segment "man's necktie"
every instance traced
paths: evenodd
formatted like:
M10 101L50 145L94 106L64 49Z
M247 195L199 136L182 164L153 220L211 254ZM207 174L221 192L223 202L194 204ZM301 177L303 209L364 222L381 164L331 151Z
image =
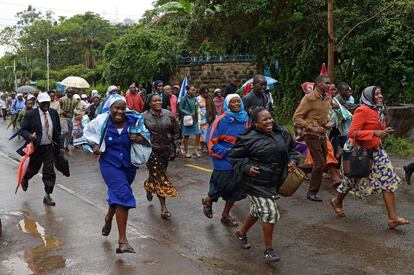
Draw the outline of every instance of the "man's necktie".
M49 140L51 141L52 139L50 135L49 134L49 124L48 117L46 112L44 112L44 117L45 129Z

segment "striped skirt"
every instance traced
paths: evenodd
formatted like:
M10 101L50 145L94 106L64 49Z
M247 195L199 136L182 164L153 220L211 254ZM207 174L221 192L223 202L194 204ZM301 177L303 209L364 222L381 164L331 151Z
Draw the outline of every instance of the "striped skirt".
M246 196L248 197L250 204L250 215L251 215L259 219L264 223L268 223L273 224L279 221L280 216L276 202L276 200L269 198L259 197L250 195Z

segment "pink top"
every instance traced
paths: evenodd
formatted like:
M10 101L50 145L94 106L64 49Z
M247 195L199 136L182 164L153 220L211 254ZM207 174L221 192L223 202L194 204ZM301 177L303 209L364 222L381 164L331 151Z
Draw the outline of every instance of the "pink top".
M177 97L175 95L171 95L170 98L170 103L171 111L175 118L177 115Z
M223 97L219 98L220 97L215 97L213 100L215 108L215 113L218 115L222 115L220 114L224 113L224 99Z

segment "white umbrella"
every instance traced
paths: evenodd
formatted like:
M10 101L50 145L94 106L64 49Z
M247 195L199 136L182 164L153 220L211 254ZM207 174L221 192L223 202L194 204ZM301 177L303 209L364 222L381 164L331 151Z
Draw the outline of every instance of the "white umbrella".
M72 76L70 76L66 78L61 82L64 86L69 87L78 88L82 89L85 88L89 88L90 86L86 80L80 77Z

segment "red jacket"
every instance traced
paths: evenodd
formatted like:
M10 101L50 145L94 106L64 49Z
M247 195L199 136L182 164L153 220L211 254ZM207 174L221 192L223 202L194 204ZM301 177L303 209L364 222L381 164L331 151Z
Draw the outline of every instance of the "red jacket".
M381 139L373 134L375 130L385 130L385 119L383 123L380 123L379 119L379 115L377 111L365 105L362 105L356 109L353 116L349 131L349 136L352 142L354 142L354 135L357 131L357 139L361 146L366 148L375 149L379 147L381 143Z
M141 95L137 94L139 93L133 94L129 92L128 92L125 97L127 103L127 107L131 110L133 110L141 113L142 111L143 113L144 105Z

